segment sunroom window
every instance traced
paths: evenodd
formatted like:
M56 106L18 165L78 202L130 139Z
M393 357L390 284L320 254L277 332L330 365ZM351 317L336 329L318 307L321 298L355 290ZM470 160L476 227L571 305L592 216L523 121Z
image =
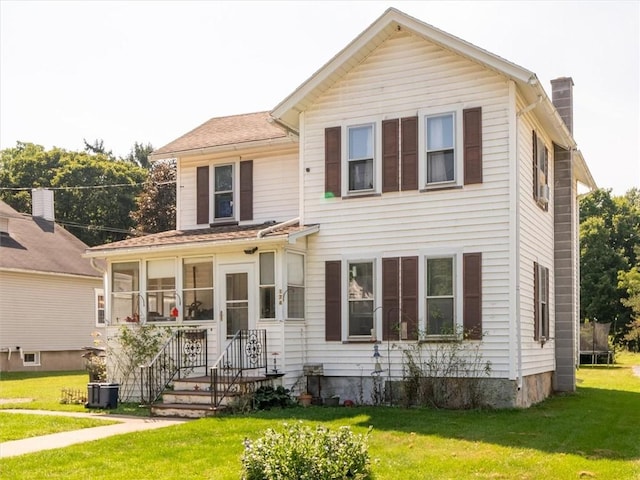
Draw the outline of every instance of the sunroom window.
M374 324L373 315L375 298L374 297L374 263L370 261L366 262L350 262L348 266L349 275L348 294L348 306L349 312L348 337L370 337Z
M110 312L111 323L135 321L139 320L140 291L139 268L138 262L124 262L112 264L111 269L112 273L111 298L111 314Z
M275 252L265 252L259 254L260 266L260 313L260 318L267 319L271 319L275 318Z
M214 220L234 219L234 184L233 165L224 165L215 167L214 172Z
M349 192L356 192L373 190L374 186L374 124L348 127L348 188Z
M454 113L445 113L426 117L426 181L427 185L437 184L451 182L455 182L455 117Z
M176 305L176 296L175 265L174 260L170 259L163 260L155 260L147 262L147 321L172 320L172 310Z
M454 321L455 317L454 272L454 261L453 257L444 257L440 258L427 258L426 263L426 314L427 318L426 333L429 336L440 335L453 335L455 332L455 325Z
M194 258L184 259L182 268L183 284L183 316L184 320L213 320L213 298L214 294L213 273L213 263L211 257L202 257L200 258Z
M287 253L287 318L300 319L304 318L305 302L304 303L305 291L304 266L304 255L293 253Z

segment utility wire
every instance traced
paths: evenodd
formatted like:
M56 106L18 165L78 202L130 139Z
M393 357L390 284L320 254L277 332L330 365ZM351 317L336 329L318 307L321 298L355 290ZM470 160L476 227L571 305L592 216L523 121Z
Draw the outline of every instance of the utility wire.
M50 190L72 190L95 189L103 189L115 187L124 187L143 186L148 182L141 182L139 183L131 183L121 184L105 185L83 186L73 186L51 187L0 187L0 191L29 191L35 188L44 188ZM174 180L168 181L154 183L154 185L159 186L171 184L175 184L177 182Z

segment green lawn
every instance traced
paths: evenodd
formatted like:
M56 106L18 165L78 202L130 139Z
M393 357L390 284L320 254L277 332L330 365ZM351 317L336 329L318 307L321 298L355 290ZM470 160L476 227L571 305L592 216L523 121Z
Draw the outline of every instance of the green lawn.
M59 416L50 416L29 414L13 413L4 413L0 411L0 442L15 440L79 429L112 424L118 422L89 418L78 418Z
M630 365L640 365L640 355L618 355L619 364L613 367L584 367L579 370L579 387L575 394L554 397L533 408L521 410L481 411L452 411L385 407L327 408L299 408L256 413L249 416L232 416L204 419L162 429L118 436L56 450L0 460L0 471L3 478L22 479L42 478L87 479L164 479L187 478L210 479L240 479L243 438L258 438L267 427L279 427L283 422L302 421L336 428L341 425L351 425L356 433L365 433L370 424L374 428L369 441L375 480L396 479L600 479L640 479L640 378L633 376Z

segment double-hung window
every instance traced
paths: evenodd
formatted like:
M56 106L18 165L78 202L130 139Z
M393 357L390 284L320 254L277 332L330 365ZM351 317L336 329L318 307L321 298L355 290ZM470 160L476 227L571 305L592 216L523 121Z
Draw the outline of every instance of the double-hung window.
M375 144L374 137L374 124L365 124L367 125L352 126L348 127L348 137L347 135L348 149L347 167L348 173L348 189L349 193L373 191L374 187L374 178L375 174L374 159Z
M534 340L548 340L550 335L549 328L549 270L536 262L534 262Z
M430 185L454 182L456 178L455 173L456 154L455 149L456 138L455 119L455 114L454 112L440 114L427 116L425 120L426 156L426 184Z
M426 258L426 332L427 336L432 336L455 335L455 263L453 257Z
M265 319L273 319L276 317L275 310L275 252L261 252L259 255L259 262L260 274L259 272L260 283L259 287L260 291L260 318Z
M105 315L105 298L103 289L94 289L95 300L96 316L96 326L101 327L105 326L106 322Z
M213 320L213 299L214 295L213 272L213 263L211 257L201 257L199 258L189 258L183 260L182 270L183 292L182 290L183 308L183 316L184 320Z
M300 254L288 252L287 257L287 317L293 319L303 319L305 315L305 289L304 266L304 256Z
M234 219L234 170L233 165L223 165L214 167L214 221Z
M175 265L173 259L165 259L161 260L147 261L147 321L169 320L173 319L172 311L176 304L176 288Z
M534 192L534 197L539 206L545 210L548 208L549 196L548 173L548 165L549 161L548 156L548 150L544 143L543 139L538 136L534 130L533 133L533 159L534 169L533 174Z
M374 261L354 261L348 263L348 276L349 280L348 289L348 335L350 338L365 337L370 337L374 326L375 287L374 286Z
M111 305L110 316L112 324L134 319L139 318L140 287L139 270L139 266L138 262L123 262L112 264L111 269L112 274L111 295Z

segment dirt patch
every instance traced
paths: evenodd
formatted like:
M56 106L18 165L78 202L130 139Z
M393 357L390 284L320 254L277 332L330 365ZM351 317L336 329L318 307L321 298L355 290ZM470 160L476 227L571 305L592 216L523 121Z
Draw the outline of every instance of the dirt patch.
M33 401L33 399L29 398L0 398L0 405L3 404L23 403L27 403Z

